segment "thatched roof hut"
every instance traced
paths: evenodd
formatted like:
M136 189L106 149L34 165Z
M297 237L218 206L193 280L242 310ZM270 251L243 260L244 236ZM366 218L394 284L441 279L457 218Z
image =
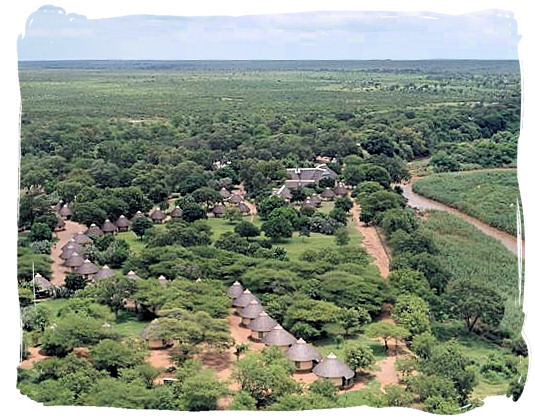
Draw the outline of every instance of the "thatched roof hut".
M117 226L108 219L107 218L101 228L104 233L110 233L112 234L117 232Z
M71 256L64 262L65 266L73 268L77 268L82 265L84 261L83 257L78 254L77 252L73 252Z
M292 334L285 330L279 325L277 324L272 330L263 336L262 341L265 344L269 346L276 346L282 348L286 348L295 343L296 343L296 338Z
M348 194L348 191L344 185L340 183L339 183L333 188L333 192L337 195L340 196L344 196Z
M226 209L224 205L220 204L217 205L216 204L212 211L215 217L219 217L223 215L226 211Z
M263 311L263 307L262 306L258 301L258 300L253 299L247 306L242 309L241 310L239 314L242 318L253 319L257 317Z
M128 230L130 226L131 222L123 215L121 215L117 221L116 224L118 231L123 232Z
M72 216L72 211L68 204L64 204L58 212L61 217L66 219L70 219Z
M141 280L141 279L134 271L131 270L127 273L127 277L133 280Z
M336 196L335 192L331 189L330 188L326 188L321 194L321 197L324 199L330 200L334 198Z
M320 352L310 345L305 342L301 337L288 350L285 354L287 358L295 362L308 362L315 361L319 362L321 360L321 356Z
M227 199L231 197L231 193L225 188L223 187L219 192L221 196L223 199Z
M73 254L73 253L82 254L83 252L83 248L80 244L72 243L63 249L59 257L64 260L68 260Z
M72 237L61 247L61 251L62 250L66 249L69 245L74 245L72 244L79 245L75 240L74 237ZM81 248L81 245L80 246Z
M115 274L115 271L111 269L106 265L105 264L94 276L94 278L95 280L104 279L111 277Z
M322 201L321 197L316 194L313 194L310 198L310 202L311 202L316 206L320 206Z
M161 223L165 220L166 216L159 208L156 208L150 215L150 217L153 221L157 223Z
M251 293L248 289L245 289L242 294L233 301L233 306L240 308L244 308L246 306L253 300L257 300L258 302L258 298Z
M163 285L165 285L169 282L168 281L164 275L160 275L157 280Z
M144 217L145 216L141 211L137 211L132 217L131 219L132 223L136 218Z
M241 202L237 204L238 211L239 210L244 214L248 214L250 213L250 209L248 205L243 202Z
M85 276L92 275L96 274L99 270L99 268L88 259L85 259L81 265L75 269L75 272L81 275Z
M307 199L301 206L301 208L310 207L314 209L316 209L316 206L318 206L309 199Z
M54 207L55 211L58 212L59 212L62 207L63 207L64 202L61 198L56 204Z
M53 286L51 282L38 273L36 273L34 277L35 285L38 290L43 291L47 291L52 290L54 286Z
M93 240L87 235L80 232L81 233L78 233L73 237L75 242L81 245L93 244Z
M57 218L57 222L55 227L55 231L60 231L65 230L65 226L66 224L63 218L58 216Z
M249 322L248 327L251 331L250 338L254 341L261 341L265 334L271 331L278 323L273 319L264 311L261 311L257 317L253 319Z
M177 206L171 211L170 216L173 218L182 218L183 213L182 209L178 206Z
M239 281L235 281L227 290L227 295L233 299L237 298L242 295L243 291L244 291L243 287Z
M231 194L229 201L233 204L237 204L243 201L243 199L240 195L233 193Z
M331 353L326 357L312 369L313 373L321 377L330 379L336 386L348 386L351 382L355 374L347 365L338 360L335 354Z
M99 237L103 236L104 233L100 227L93 223L92 223L88 229L85 232L86 235L91 235Z

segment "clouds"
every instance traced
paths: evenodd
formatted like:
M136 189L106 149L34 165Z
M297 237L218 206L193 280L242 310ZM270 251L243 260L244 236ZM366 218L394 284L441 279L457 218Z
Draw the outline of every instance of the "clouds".
M66 14L63 9L45 5L28 18L25 34L18 41L19 58L24 60L83 59L311 59L414 59L453 58L476 59L516 59L519 38L515 20L510 13L502 11L490 11L454 16L431 13L361 12L319 12L229 17L222 16L200 17L149 16L141 15L102 19L91 19L75 14Z

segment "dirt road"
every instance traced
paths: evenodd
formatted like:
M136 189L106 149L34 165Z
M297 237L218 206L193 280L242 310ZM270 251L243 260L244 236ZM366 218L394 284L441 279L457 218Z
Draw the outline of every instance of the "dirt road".
M69 269L63 266L63 260L59 257L61 253L61 249L77 232L83 232L87 229L85 225L68 220L65 223L65 230L54 233L59 240L51 249L51 257L53 261L51 268L52 274L51 283L57 286L63 285L67 273Z

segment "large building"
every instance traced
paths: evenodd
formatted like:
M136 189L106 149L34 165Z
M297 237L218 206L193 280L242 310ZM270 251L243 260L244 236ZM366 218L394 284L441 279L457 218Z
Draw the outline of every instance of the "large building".
M273 194L282 197L288 201L291 197L291 190L300 187L314 186L320 182L323 178L329 178L336 181L339 176L325 164L321 164L313 168L292 168L286 170L288 178L280 188L273 190Z

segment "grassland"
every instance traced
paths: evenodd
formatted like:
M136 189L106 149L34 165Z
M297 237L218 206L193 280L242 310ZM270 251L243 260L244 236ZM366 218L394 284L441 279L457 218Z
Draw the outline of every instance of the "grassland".
M413 185L414 191L426 197L442 202L497 228L516 235L517 225L517 203L520 203L520 198L516 170L482 170L475 172L446 173L431 175L417 180Z

